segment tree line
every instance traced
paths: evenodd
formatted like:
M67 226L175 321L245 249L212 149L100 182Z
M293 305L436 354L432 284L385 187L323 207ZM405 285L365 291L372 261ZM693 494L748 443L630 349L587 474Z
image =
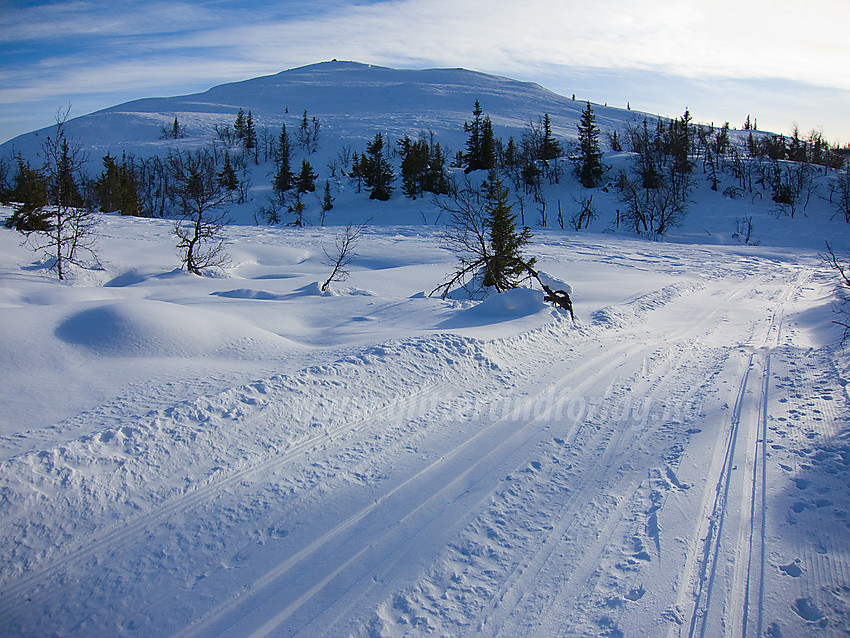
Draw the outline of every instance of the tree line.
M322 225L335 204L330 182L347 179L358 193L367 192L370 199L387 202L398 187L406 198L452 198L460 189L452 169L461 169L466 176L479 171L488 173L487 184L511 185L519 223L526 228L526 206L536 206L541 226L549 223L543 183L558 184L569 166L583 189L578 212L566 220L558 200L557 223L584 230L597 216L593 203L594 189L614 189L620 202L616 223L639 234L663 234L684 220L697 165L715 190L731 180L723 192L731 197L770 195L778 213L793 217L812 197L815 171L841 168L846 155L815 133L803 138L796 129L790 138L756 133L752 124L744 145L732 141L728 123L721 127L694 124L687 109L680 118L636 121L607 133L608 148L632 155L628 167L615 172L604 163L599 130L591 104L587 101L576 128L576 141L566 144L555 137L548 113L528 122L518 142L513 136L506 142L495 135L492 120L476 100L470 121L464 122L465 146L453 155L428 132L398 140L395 145L378 131L361 152L345 146L327 166L328 176L319 190L317 171L310 161L321 143L321 122L304 110L292 135L284 123L275 137L265 129L258 135L252 112L239 109L232 125L216 126L216 137L205 147L190 151L174 148L163 157L103 156L103 172L93 180L81 174L86 155L67 138L64 125L67 112L57 120L56 133L45 141L44 165L35 167L21 157L0 162L0 194L4 201L16 202L13 214L5 224L51 247L61 277L63 262L74 261L87 244L84 240L43 239L51 233L67 236L69 227L78 227L80 235L90 234L91 217L70 211L105 212L154 217L174 217L184 266L194 272L220 264L220 232L228 218L220 212L231 203L247 203L252 189L252 165L272 161L271 195L254 213L257 223L303 225L308 205L317 208ZM850 223L850 177L844 167L830 183L830 200ZM164 137L178 139L187 133L176 117L170 127L161 129ZM213 254L197 252L206 244Z

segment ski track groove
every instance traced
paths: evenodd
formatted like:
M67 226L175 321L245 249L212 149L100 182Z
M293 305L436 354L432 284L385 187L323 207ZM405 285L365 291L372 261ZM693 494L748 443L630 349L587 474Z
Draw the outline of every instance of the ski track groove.
M597 565L596 560L601 550L606 544L622 512L630 502L641 481L636 477L644 472L643 466L627 467L633 459L632 453L649 438L657 434L663 424L659 422L653 427L647 428L637 437L632 436L634 428L617 428L610 437L604 440L605 446L603 452L589 461L589 471L581 472L583 479L580 489L573 491L556 515L556 524L530 559L522 561L513 571L489 603L483 629L492 624L486 635L500 635L514 610L529 590L529 584L537 578L573 527L582 525L586 522L582 512L591 494L606 493L610 483L616 476L618 486L625 480L618 475L624 471L628 473L626 490L618 497L616 506L606 518L606 527L592 544L583 548L581 562L566 579L583 581ZM654 387L650 396L663 395L666 387L660 377L653 382ZM660 366L665 370L676 369L684 358L684 350L674 353L675 362L672 367ZM606 428L598 428L597 433L604 432ZM695 387L691 394L697 393Z
M547 608L565 608L569 600L577 600L583 591L589 591L584 585L594 578L594 572L598 572L599 558L624 509L633 502L634 496L642 483L642 476L656 459L655 453L665 445L663 437L651 450L643 450L641 446L651 438L660 434L665 424L659 420L653 427L644 429L640 436L628 442L624 450L612 450L619 453L619 457L613 463L606 457L600 464L599 478L626 473L626 478L618 476L615 485L622 485L625 479L628 486L607 518L606 527L589 546L583 544L579 557L579 564L567 580L570 584L548 602ZM696 316L693 323L682 327L677 333L668 337L671 342L688 342L697 338L704 329L709 326L720 310L751 287L752 282L746 282L721 295L721 301L715 307ZM669 386L675 386L679 378L677 374L670 374L670 370L679 370L682 365L692 365L696 348L692 343L688 350L682 349L674 354L674 360L659 365L660 375L654 382L649 396L669 396ZM715 371L710 366L698 375L700 381L693 384L681 400L686 403L701 391ZM540 569L526 574L522 584L517 586L520 600L528 590L523 586L530 583L546 566L547 560L540 561ZM568 618L564 618L554 635L566 635L575 624ZM572 518L576 512L564 512L559 518ZM642 452L646 458L635 461L635 452ZM501 627L488 635L502 635ZM556 539L558 544L564 543L565 534ZM607 488L609 484L601 480L600 487ZM514 632L522 629L517 626L511 628ZM607 489L601 489L600 493L607 493ZM554 553L554 547L548 554Z
M270 570L253 584L249 592L240 594L208 617L198 622L185 636L194 636L239 605L244 604L253 592L261 590L280 578L296 564L303 561L341 533L360 521L403 488L433 472L439 466L445 465L488 434L508 422L514 423L516 414L526 412L529 405L558 389L570 388L575 379L584 378L581 387L590 387L596 378L622 365L622 361L642 348L626 340L606 352L606 363L601 363L598 358L586 361L580 367L530 396L506 418L487 425L447 453L420 470L377 500L339 524L315 542L292 557ZM403 516L399 516L398 522L403 523L432 501L451 489L470 475L481 470L481 466L487 464L491 456L513 456L517 449L530 447L528 441L533 440L533 446L539 442L540 435L534 427L542 416L521 424L519 428L493 448L487 448L475 464L467 467L458 474L450 474L451 478L421 501L408 504ZM257 636L266 635L281 624L297 609L297 605L290 605L262 628ZM522 439L522 445L510 448L513 439ZM503 447L509 447L508 452L496 454ZM381 545L376 539L369 547ZM587 376L587 368L592 368L593 372ZM334 573L340 572L341 568L333 568ZM302 597L301 603L307 602L307 598ZM463 491L468 493L474 485ZM313 588L310 595L315 594L317 590ZM495 471L491 469L484 474Z
M344 421L339 425L319 435L294 444L284 452L249 464L218 479L213 479L182 494L171 498L147 512L102 534L96 534L85 539L85 546L6 585L0 595L0 617L9 617L12 611L19 603L25 592L37 583L55 576L58 572L79 564L97 554L113 549L144 532L149 525L174 514L197 508L212 500L223 491L251 479L257 481L272 474L278 468L325 444L356 433L371 423L395 412L407 410L427 397L439 396L439 390L449 390L447 382L438 382L421 387L411 394L389 403L351 423ZM253 415L252 419L260 419L268 406L264 405Z
M699 550L693 544L687 560L676 606L681 609L687 605L688 616L685 620L688 638L711 636L709 626L717 620L711 613L714 600L715 587L725 534L730 494L735 477L732 472L737 469L739 436L743 436L746 445L744 460L751 469L744 477L749 482L741 488L742 504L737 539L733 549L735 557L729 604L732 635L761 635L763 628L765 551L767 406L769 395L771 354L778 347L784 318L784 308L793 294L799 291L811 275L807 271L799 270L794 282L785 286L774 305L767 328L746 360L730 418L721 461L716 457L709 473L717 476L708 483L714 487L706 492L703 503L703 512L692 538L703 545ZM748 407L753 401L746 396L754 384L757 397L754 408ZM756 368L762 369L757 385L751 379ZM753 607L755 629L749 631L751 608ZM686 604L685 595L690 588L694 599ZM752 420L756 424L742 432L742 423L746 426ZM675 625L671 625L668 635L672 637L677 631Z

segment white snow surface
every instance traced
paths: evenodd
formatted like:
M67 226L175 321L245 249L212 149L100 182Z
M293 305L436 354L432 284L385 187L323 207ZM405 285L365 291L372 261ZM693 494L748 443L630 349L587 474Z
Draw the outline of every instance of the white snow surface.
M663 241L651 241L612 229L613 202L599 194L601 215L591 233L536 227L530 251L550 282L571 287L577 322L544 302L542 290L519 289L475 303L428 297L456 262L441 246L436 211L420 200L373 203L350 189L338 191L331 224L372 219L357 248L349 280L320 293L339 226L296 228L234 225L226 229L230 268L204 278L178 271L170 221L102 215L98 228L101 270L73 269L70 281L60 282L11 230L0 232L0 636L834 636L850 632L850 426L848 362L834 314L835 278L819 256L826 238L839 250L847 246L848 227L819 199L795 219L772 217L767 203L731 200L709 191L700 176L688 222ZM741 246L733 235L736 215L753 214L761 246ZM248 206L234 209L236 220L250 221ZM259 167L254 204L263 202Z

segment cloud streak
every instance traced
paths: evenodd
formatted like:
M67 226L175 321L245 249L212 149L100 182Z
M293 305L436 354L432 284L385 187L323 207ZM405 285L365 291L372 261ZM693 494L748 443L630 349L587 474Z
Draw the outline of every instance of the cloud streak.
M233 0L146 4L133 0L108 3L77 1L0 11L0 53L5 61L0 68L0 126L14 115L10 112L34 100L93 103L95 95L106 100L100 107L142 95L197 91L218 83L247 78L329 58L349 59L391 66L459 66L526 79L568 77L577 70L613 73L648 72L695 81L745 80L751 78L830 88L840 93L850 90L850 77L843 68L850 57L850 44L842 30L850 21L850 5L844 0L810 0L805 7L782 0L716 1L672 0L599 0L592 4L576 1L514 0L393 0L352 4L335 0L251 3Z
M119 1L109 3L77 1L16 8L12 7L4 8L4 17L0 19L0 43L24 43L30 41L50 41L87 36L115 37L173 33L187 30L185 25L191 25L195 29L216 24L221 17L199 5L181 2L172 3L156 2L146 3Z

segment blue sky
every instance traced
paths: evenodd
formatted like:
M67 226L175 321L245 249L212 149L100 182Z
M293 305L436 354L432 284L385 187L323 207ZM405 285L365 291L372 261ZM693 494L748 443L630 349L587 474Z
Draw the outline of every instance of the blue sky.
M761 128L788 134L796 123L803 133L819 128L831 142L850 143L850 41L850 2L846 0L810 0L804 3L781 0L523 0L360 0L236 1L85 0L19 1L0 0L0 142L54 122L57 110L70 104L72 117L136 98L197 92L225 82L246 79L333 58L404 68L461 67L533 81L565 95L666 115L680 115L688 106L697 121L741 125L748 113L756 118Z

